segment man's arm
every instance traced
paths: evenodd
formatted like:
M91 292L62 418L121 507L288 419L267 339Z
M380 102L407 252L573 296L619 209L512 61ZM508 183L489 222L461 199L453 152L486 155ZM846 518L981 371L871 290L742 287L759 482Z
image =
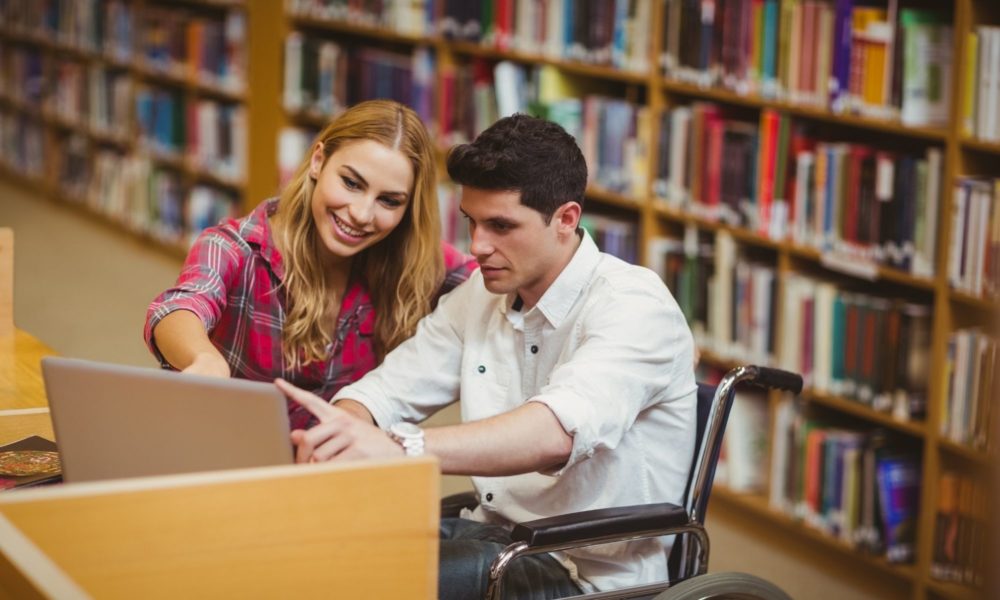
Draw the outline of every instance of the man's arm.
M426 430L425 451L439 458L444 474L487 476L505 476L550 469L566 462L572 449L572 437L566 433L550 409L543 404L530 402L512 411L483 420ZM363 458L403 456L403 448L368 420L353 411L362 410L368 414L362 405L352 400L340 400L335 407L314 395L279 379L276 384L291 399L302 405L319 419L320 423L307 431L296 430L291 437L297 447L296 462L317 462Z

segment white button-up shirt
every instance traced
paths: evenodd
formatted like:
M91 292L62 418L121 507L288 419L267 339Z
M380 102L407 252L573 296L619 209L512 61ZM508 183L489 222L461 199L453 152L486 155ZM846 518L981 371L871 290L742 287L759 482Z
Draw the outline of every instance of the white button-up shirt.
M681 503L692 458L695 432L696 394L692 335L674 298L654 272L600 252L586 233L574 257L533 308L522 312L512 307L517 297L493 294L485 288L479 272L442 299L436 310L420 322L416 334L389 354L382 365L357 382L342 389L333 399L351 398L363 403L383 429L400 420L419 422L458 399L463 421L479 420L513 410L527 402L541 402L551 409L573 441L571 457L557 472L472 478L481 503L470 518L504 525L583 510L661 502ZM667 539L651 539L589 547L556 554L585 590L603 590L666 579Z

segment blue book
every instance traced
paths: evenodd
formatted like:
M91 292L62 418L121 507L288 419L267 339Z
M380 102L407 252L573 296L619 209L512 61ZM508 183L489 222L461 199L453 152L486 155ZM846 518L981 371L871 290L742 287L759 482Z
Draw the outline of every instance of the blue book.
M881 456L876 459L876 472L879 502L887 560L893 563L912 562L914 558L920 487L920 479L919 464L914 456L890 456Z

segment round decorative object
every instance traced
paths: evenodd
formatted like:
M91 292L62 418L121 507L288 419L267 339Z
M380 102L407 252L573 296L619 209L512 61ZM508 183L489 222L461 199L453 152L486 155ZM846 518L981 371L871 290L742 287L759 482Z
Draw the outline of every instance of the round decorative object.
M59 473L62 469L58 453L51 451L22 450L0 452L0 475L15 476L50 475Z

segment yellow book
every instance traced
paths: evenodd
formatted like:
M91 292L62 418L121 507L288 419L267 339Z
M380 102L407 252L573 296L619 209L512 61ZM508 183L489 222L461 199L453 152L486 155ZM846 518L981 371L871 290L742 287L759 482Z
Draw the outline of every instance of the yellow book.
M979 46L979 37L977 33L971 31L967 36L965 63L965 75L964 95L962 107L962 133L967 136L973 136L975 131L975 117L977 109L977 96L976 92L977 86Z
M749 79L754 82L755 89L759 89L758 85L763 76L763 48L762 41L764 26L764 11L762 2L753 3L752 10L753 34L751 47L750 74Z
M567 98L580 97L581 94L570 78L556 67L551 65L545 65L540 68L538 83L538 93L539 103L546 105Z

